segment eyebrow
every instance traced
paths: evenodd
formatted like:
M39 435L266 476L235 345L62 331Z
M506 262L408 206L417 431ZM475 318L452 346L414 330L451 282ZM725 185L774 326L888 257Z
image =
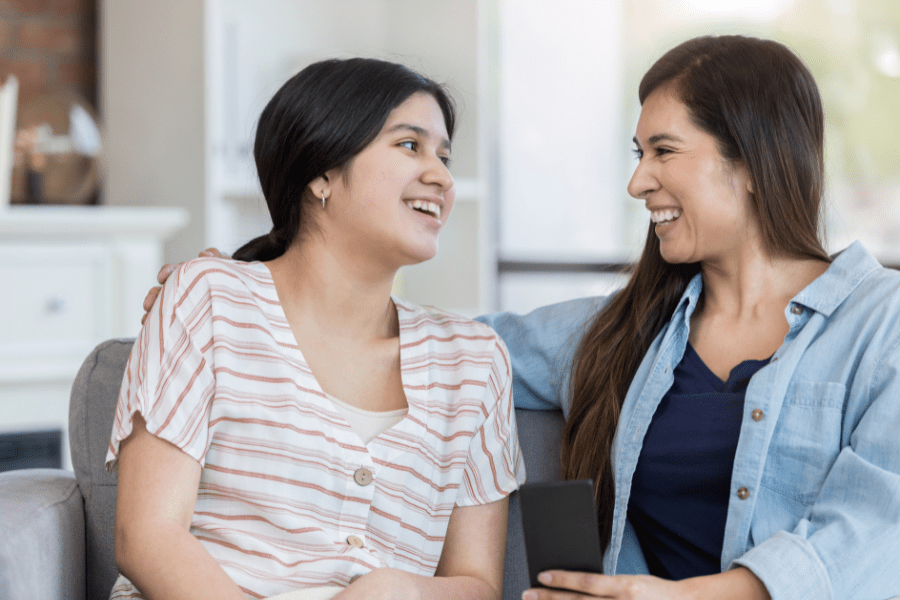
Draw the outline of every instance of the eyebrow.
M388 132L392 132L400 130L408 130L426 139L430 137L428 130L419 126L405 123L400 123L389 129ZM443 138L438 146L449 151L451 150L451 146L450 142L447 138Z
M649 145L653 145L663 141L667 141L679 143L684 141L679 138L671 134L665 133L661 134L652 135L648 140ZM635 135L633 138L633 142L636 146L641 147Z

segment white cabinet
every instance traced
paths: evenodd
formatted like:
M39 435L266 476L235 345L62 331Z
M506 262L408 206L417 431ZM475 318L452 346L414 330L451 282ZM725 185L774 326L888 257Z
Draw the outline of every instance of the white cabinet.
M264 104L288 77L317 59L361 55L403 62L439 81L449 83L461 105L461 124L454 142L454 175L458 184L457 205L441 240L441 253L436 260L404 270L396 288L408 299L474 315L493 306L494 256L490 216L489 137L487 112L494 104L485 61L487 30L496 11L496 1L476 0L425 2L418 0L159 0L151 4L138 0L105 0L100 3L101 94L107 173L104 200L109 204L182 205L192 213L192 223L167 245L167 260L187 260L209 245L229 251L270 228L269 216L258 189L251 154L254 125Z
M14 207L0 211L0 343L0 432L48 429L68 430L68 408L70 388L79 367L96 344L108 338L136 336L139 331L143 299L163 261L162 242L188 222L186 210L172 208L72 207ZM63 442L64 463L68 467L68 441Z

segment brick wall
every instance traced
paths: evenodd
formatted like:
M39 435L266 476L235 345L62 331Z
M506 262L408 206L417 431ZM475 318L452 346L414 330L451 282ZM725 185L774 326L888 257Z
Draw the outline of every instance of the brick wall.
M20 81L20 100L25 100L48 89L75 89L96 109L97 105L97 0L0 0L0 80L4 81L9 73L15 74Z

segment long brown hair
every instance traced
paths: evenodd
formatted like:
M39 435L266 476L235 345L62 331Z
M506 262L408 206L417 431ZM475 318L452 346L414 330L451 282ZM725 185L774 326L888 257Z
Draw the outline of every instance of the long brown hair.
M706 36L688 40L664 54L643 77L638 91L641 105L652 92L666 85L683 102L696 125L717 139L720 154L727 162L746 165L753 187L752 208L759 222L765 247L770 255L829 260L820 240L822 194L824 183L824 116L817 87L811 73L797 56L778 42L740 36ZM643 252L627 285L619 291L591 322L575 353L571 378L571 408L563 438L562 457L563 476L568 479L594 478L602 546L605 551L611 538L615 496L611 451L623 402L643 358L669 320L690 280L700 271L700 264L668 264L661 258L659 242L651 222Z

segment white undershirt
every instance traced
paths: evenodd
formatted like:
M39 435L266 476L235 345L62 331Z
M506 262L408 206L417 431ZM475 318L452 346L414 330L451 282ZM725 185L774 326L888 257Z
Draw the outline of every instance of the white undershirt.
M362 441L366 445L381 433L402 421L408 412L408 408L380 412L364 410L347 404L326 393L327 398L332 402Z

